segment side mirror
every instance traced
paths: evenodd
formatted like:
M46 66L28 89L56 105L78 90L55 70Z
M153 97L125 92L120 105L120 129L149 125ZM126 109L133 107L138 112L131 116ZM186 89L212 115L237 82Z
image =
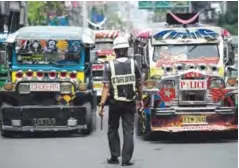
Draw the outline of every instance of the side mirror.
M229 60L228 49L227 47L224 48L223 57L223 61L225 65L227 64Z
M96 53L96 51L90 51L90 62L95 62L97 58Z
M7 59L7 55L6 51L0 51L0 64L4 64L2 65L6 64Z

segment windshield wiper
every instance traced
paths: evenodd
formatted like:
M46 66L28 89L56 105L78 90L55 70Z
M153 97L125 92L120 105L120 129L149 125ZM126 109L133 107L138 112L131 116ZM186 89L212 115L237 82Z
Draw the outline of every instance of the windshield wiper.
M194 45L189 51L190 52L194 50L196 48L197 48L198 45Z

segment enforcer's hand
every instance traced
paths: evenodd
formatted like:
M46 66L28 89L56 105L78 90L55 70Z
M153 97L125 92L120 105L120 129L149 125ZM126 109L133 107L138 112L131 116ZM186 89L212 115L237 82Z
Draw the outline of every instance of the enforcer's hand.
M100 117L103 117L104 115L104 106L103 105L99 105L98 112Z
M139 111L143 111L144 107L144 103L142 99L140 102L139 100Z

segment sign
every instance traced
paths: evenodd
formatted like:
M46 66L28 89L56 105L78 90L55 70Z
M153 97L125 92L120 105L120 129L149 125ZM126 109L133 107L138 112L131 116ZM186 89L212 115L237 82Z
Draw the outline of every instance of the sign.
M182 119L182 123L185 124L207 124L206 120L206 116L183 116Z
M138 4L138 8L141 9L161 9L178 8L189 8L190 6L190 2L186 1L188 2L176 1L139 1Z
M206 90L207 88L207 81L205 80L181 80L179 85L179 89L182 90Z
M193 32L188 29L187 28L185 32L181 32L174 30L165 30L158 33L153 36L153 38L155 38L157 40L174 39L181 38L185 39L186 38L192 39L203 38L209 38L216 39L219 35L219 34L209 29L198 29L195 31L193 31Z
M34 118L32 121L34 126L54 126L56 123L56 119L54 118Z
M60 91L60 84L58 83L30 83L30 91L37 92L41 91L44 92L53 91L51 92Z

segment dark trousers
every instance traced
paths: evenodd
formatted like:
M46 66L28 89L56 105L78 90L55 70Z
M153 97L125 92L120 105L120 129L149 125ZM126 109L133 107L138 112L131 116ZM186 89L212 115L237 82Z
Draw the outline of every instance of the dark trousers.
M131 103L123 102L115 102L113 103L109 103L109 109L108 130L108 135L109 145L112 158L113 157L119 157L121 153L120 144L120 139L118 131L120 118L122 119L122 123L124 140L122 152L122 162L127 162L131 160L133 154L134 148L134 140L133 136L134 130L134 116L136 111L136 107L135 102L129 102Z

